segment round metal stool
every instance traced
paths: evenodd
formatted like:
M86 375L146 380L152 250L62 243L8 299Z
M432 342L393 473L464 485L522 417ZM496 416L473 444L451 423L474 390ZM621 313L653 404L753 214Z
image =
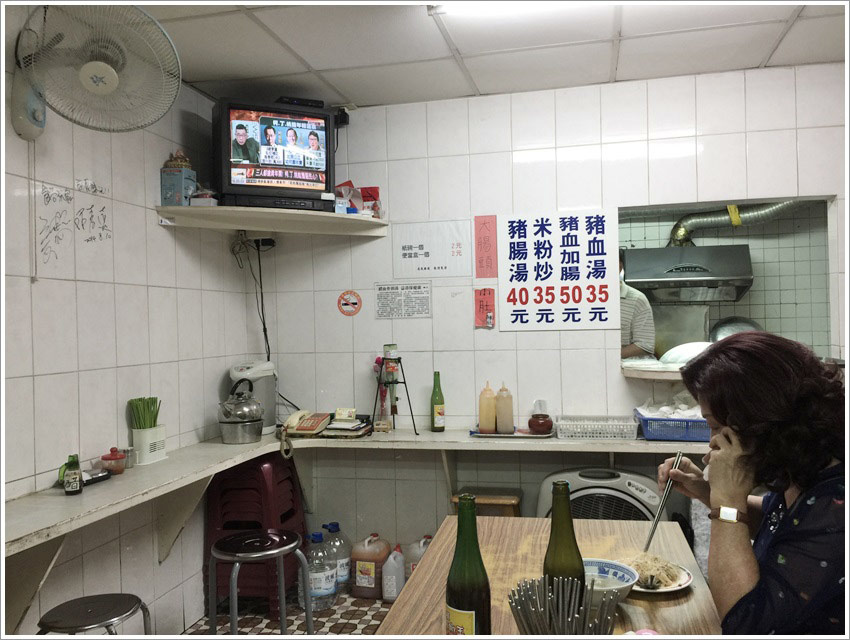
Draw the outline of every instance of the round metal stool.
M241 564L247 562L260 562L275 558L277 562L279 602L281 633L286 634L286 614L284 568L284 557L293 552L300 563L302 584L310 585L307 561L300 549L302 541L301 536L294 532L274 529L238 533L218 540L212 547L209 563L209 595L208 610L211 635L216 633L217 588L216 583L216 561L220 560L234 563L231 571L229 588L230 596L230 633L235 636L238 632L238 621L237 580ZM310 597L305 597L305 608L307 632L311 636L314 632Z
M73 634L104 627L109 635L117 635L114 625L124 621L141 609L143 616L144 632L147 636L151 633L149 610L140 598L131 594L111 593L82 597L68 601L53 608L43 615L38 622L39 629L37 636L51 632Z

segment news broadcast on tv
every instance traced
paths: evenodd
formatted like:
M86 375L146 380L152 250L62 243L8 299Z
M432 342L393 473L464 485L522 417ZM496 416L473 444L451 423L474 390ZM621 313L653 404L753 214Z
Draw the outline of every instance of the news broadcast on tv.
M276 112L230 109L229 114L231 140L230 151L230 180L233 185L241 185L298 188L324 191L326 182L326 140L325 121L320 118Z

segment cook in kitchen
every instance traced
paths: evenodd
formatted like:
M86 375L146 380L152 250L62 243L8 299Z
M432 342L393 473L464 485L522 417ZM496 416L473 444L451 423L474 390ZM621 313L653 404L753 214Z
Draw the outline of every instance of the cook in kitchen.
M654 357L655 347L655 328L652 310L646 296L641 292L625 283L624 276L624 249L620 248L619 253L621 336L621 358L644 357Z

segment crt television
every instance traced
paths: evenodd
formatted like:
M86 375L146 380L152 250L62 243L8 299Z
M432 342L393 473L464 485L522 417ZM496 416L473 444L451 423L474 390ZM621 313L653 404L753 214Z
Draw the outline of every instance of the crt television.
M328 110L310 106L281 104L262 105L226 98L216 102L213 113L214 167L215 187L223 205L305 209L319 211L334 211L334 176L335 114Z

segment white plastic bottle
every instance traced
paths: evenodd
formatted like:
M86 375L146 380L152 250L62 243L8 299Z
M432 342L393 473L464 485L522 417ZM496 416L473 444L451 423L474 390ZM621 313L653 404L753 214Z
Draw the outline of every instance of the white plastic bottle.
M330 551L324 542L322 533L317 532L310 535L310 544L307 554L308 567L310 581L309 590L313 612L332 608L336 603L337 596L336 579L337 567ZM299 576L299 605L304 609L304 592L303 585Z
M337 585L338 593L349 593L350 589L350 570L351 552L352 546L350 541L347 537L340 529L338 522L331 522L321 526L328 531L327 538L327 544L335 551L335 555L337 566Z
M432 539L432 535L424 535L421 539L406 546L404 550L405 566L405 578L409 579L413 571L420 561Z
M397 544L384 563L382 567L382 596L384 601L389 602L395 601L399 594L405 582L404 562L404 558L399 544Z

